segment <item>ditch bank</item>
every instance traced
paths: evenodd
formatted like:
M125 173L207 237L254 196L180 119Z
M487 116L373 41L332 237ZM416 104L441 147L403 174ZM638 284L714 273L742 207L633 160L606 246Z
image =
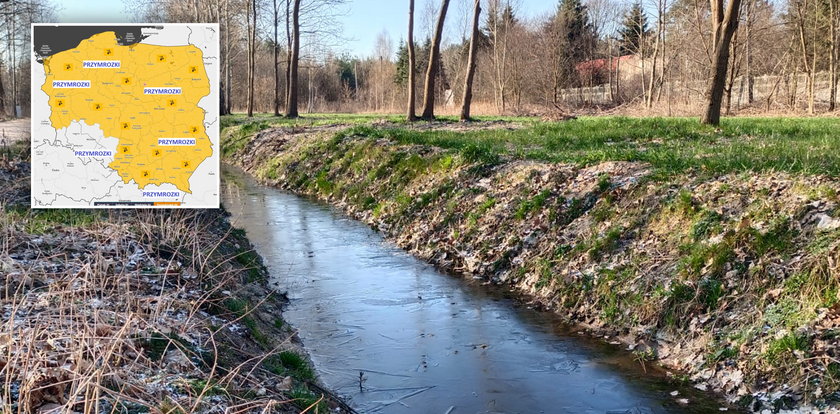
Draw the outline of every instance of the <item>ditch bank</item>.
M386 234L403 248L447 271L507 286L541 306L610 341L621 341L640 361L655 360L676 372L675 379L694 383L697 388L719 393L729 400L754 410L816 410L838 406L840 398L840 361L837 347L840 334L840 203L837 180L824 177L768 173L745 173L715 176L691 173L661 177L643 163L609 162L586 166L503 159L469 145L458 150L398 144L388 138L388 127L346 129L341 126L263 129L247 123L223 130L223 156L266 183L329 202Z
M353 412L320 386L294 330L281 319L286 295L266 288L267 272L243 232L232 229L223 210L29 210L29 178L28 143L20 143L0 150L0 272L3 313L0 334L0 372L3 383L0 396L6 411L36 413L116 412L125 413L265 412L280 413L318 412Z

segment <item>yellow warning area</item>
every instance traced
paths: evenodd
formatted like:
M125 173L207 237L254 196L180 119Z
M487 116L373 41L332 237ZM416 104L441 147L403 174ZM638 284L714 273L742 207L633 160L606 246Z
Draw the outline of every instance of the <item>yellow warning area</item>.
M212 147L204 126L204 110L198 106L199 101L210 93L210 85L200 49L192 45L182 46L158 46L139 43L128 46L119 45L114 32L102 32L82 41L78 47L58 53L44 60L46 80L41 89L49 96L52 126L57 129L68 127L72 121L80 121L92 126L99 125L105 136L119 139L113 162L109 166L117 171L126 184L133 180L141 187L171 183L183 192L190 193L189 180L196 168L212 154ZM90 88L53 88L53 81L90 81ZM83 66L85 61L120 61L120 68L104 67L92 68ZM171 91L180 87L180 94L145 94L145 88L157 88ZM194 145L167 146L157 143L160 138L177 140L182 143L194 141Z

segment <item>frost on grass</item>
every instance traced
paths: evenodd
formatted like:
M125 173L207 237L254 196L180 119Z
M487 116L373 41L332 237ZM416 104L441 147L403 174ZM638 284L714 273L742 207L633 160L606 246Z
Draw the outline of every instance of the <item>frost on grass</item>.
M295 412L323 401L306 385L313 377L306 363L287 366L276 356L296 352L289 329L280 322L279 300L261 286L259 263L246 240L227 225L222 211L132 211L28 210L27 163L0 159L0 185L4 189L0 204L0 324L0 397L4 412Z

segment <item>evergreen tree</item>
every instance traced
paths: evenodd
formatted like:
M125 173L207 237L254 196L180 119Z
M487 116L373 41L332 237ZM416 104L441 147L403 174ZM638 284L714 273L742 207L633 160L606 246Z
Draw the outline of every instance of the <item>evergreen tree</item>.
M355 71L357 67L358 60L347 55L345 55L337 59L336 58L337 68L337 73L340 79L342 86L345 86L351 93L356 94L357 80Z
M579 0L560 0L557 13L557 17L565 35L565 42L570 52L573 61L578 62L585 58L585 53L594 43L596 36L594 29L589 19L587 7Z
M567 87L572 86L577 86L580 82L575 69L577 64L591 58L597 41L597 35L589 19L587 7L579 0L560 0L555 16L551 21L549 29L555 38L555 52L562 83Z
M405 85L408 79L408 50L406 41L401 41L397 53L396 72L394 76L394 82L401 86ZM427 67L431 45L431 39L427 37L422 44L415 44L415 67L416 73L422 73L423 68ZM418 82L422 80L418 78Z
M502 9L500 14L494 3L491 3L486 21L485 27L483 31L491 41L496 30L501 34L505 33L508 28L515 27L520 23L518 18L515 15L513 8L510 4L506 4Z
M406 41L401 41L397 52L396 71L394 77L394 83L400 86L404 86L408 79L409 67L408 69L409 64L408 49Z
M650 33L647 18L640 1L636 1L631 7L624 16L622 26L619 30L619 49L621 55L632 54L640 54L644 39L648 37Z

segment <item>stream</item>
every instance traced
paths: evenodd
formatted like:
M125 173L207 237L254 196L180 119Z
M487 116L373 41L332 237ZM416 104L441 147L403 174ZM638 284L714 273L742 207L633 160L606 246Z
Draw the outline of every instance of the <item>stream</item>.
M351 406L363 413L606 413L613 414L718 412L721 402L687 385L676 385L650 364L645 368L625 349L577 333L555 315L530 309L500 288L445 274L396 247L375 231L330 206L262 185L236 167L225 166L223 173L223 204L231 213L233 226L244 229L266 264L278 289L288 292L290 302L283 317L297 329L323 383L346 399Z

